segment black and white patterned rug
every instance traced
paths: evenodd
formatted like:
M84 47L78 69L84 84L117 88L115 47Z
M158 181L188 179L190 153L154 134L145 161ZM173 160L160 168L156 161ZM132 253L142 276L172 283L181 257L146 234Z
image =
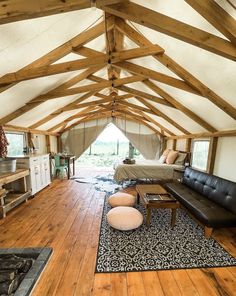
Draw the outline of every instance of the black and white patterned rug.
M160 270L174 269L197 268L219 267L236 265L236 260L213 239L206 239L202 228L188 216L186 212L181 209L177 210L176 226L172 230L170 226L171 214L170 210L166 209L153 210L151 227L147 228L144 224L138 229L131 231L122 231L116 230L109 226L106 219L106 214L110 209L110 207L105 199L97 257L96 268L95 272L99 273L106 272L120 272L137 271ZM144 216L144 223L146 216L145 209L141 204L136 207Z

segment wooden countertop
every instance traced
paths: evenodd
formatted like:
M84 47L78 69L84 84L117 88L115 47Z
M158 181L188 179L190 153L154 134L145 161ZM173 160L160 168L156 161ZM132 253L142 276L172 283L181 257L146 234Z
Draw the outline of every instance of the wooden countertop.
M17 169L15 172L11 173L5 173L0 175L0 186L4 185L24 177L28 175L29 175L29 169Z

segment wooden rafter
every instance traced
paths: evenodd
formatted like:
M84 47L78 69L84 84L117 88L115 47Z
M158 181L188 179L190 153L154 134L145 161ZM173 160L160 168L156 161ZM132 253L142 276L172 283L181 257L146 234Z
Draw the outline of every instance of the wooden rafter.
M14 1L10 0L5 0L0 6L0 24L4 24L6 23L35 18L67 12L89 8L91 7L91 0L69 0L65 1L51 0L50 1L46 0L35 1L21 0ZM123 0L96 0L96 6L99 8L106 4L117 3Z
M235 45L236 45L236 22L233 17L229 14L219 5L213 0L185 0L185 2L189 4L192 7L210 23L219 31L225 36Z
M97 115L90 115L82 119L81 119L74 123L66 127L63 131L64 132L69 130L81 123L83 123L94 120L108 117L111 117L112 111L107 111L105 112L101 112Z
M33 134L35 134L50 135L57 136L57 133L53 132L47 132L49 131L35 129L34 131L34 129L30 129L25 127L12 125L6 124L7 125L3 125L4 129L8 131L17 131L29 133L29 132Z
M50 91L45 94L37 96L36 98L32 99L25 104L25 105L21 107L4 117L0 119L0 124L5 124L20 116L21 116L27 112L38 106L44 102L43 98L47 98L47 94L48 95L52 92L56 91L60 91L69 87L70 87L86 78L93 73L102 68L100 67L93 67L88 69L76 76ZM40 99L40 100L37 99L41 98Z
M146 119L145 118L145 117L139 114L135 113L135 112L132 108L128 108L124 109L125 108L119 107L121 106L117 104L115 107L114 111L116 112L120 112L124 114L133 116L134 117L138 120L143 121L145 121L150 122Z
M153 55L154 58L164 65L170 70L177 75L187 83L194 89L198 91L200 95L210 100L214 104L234 119L236 119L236 109L230 104L223 99L205 85L195 77L189 72L164 53L163 55ZM123 21L124 22L119 22L119 29L126 34L127 38L128 37L139 46L151 45L152 44L146 37L142 35L127 24Z
M140 112L141 116L142 115L151 122L155 125L159 127L160 129L164 131L168 134L172 136L176 135L175 134L165 127L151 117L145 113L141 111Z
M47 122L51 120L62 113L68 110L66 109L69 108L70 108L77 104L78 104L89 98L95 94L95 92L89 92L85 94L71 103L68 104L58 109L47 116L42 118L42 119L38 121L29 127L29 128L33 128L33 129L37 128Z
M186 129L181 126L171 118L169 117L165 114L152 105L151 103L147 102L147 100L139 98L137 98L141 103L153 111L155 114L156 115L163 118L164 119L179 130L183 132L185 134L189 134L189 133Z
M73 47L77 46L81 46L101 35L104 31L103 30L104 23L102 22L93 27L79 34L63 44L59 46L47 54L43 56L26 66L16 72L15 71L15 75L20 75L20 73L34 68L45 66L49 65L63 57L68 54L72 51ZM17 82L10 83L4 86L0 87L0 92L1 92L15 85L19 81L15 81ZM4 79L5 75L2 78ZM110 29L109 27L108 30Z
M100 104L111 102L111 99L109 98L107 99L103 99L95 100L88 102L78 104L70 107L71 108L66 108L66 111L70 111L72 110L84 108L88 106L91 106L96 107Z
M218 137L235 137L236 135L236 130L227 130L225 131L220 131L212 133L209 132L195 133L189 135L171 136L167 137L167 139L183 139L200 138Z
M152 101L156 103L163 104L163 105L175 108L175 107L166 100L164 98L158 97L142 91L125 86L117 86L117 88L128 93L132 94L134 96L147 99Z
M58 74L73 71L84 69L93 66L104 66L106 65L108 60L106 56L102 57L98 57L95 59L86 58L73 61L66 62L50 65L32 68L27 70L20 70L22 71L7 74L0 78L0 86L3 86L7 84L12 83L28 80L36 78Z
M146 126L150 129L154 131L155 133L160 135L160 132L157 130L152 126L145 121L135 117L136 116L124 114L120 112L115 112L114 115L115 118L121 118L126 120L127 119L131 120L132 121L137 123L141 123Z
M134 110L146 112L153 115L155 115L157 114L148 107L146 107L135 104L125 101L121 101L120 100L119 105L121 105L125 106L130 107Z
M236 60L236 48L228 41L219 37L179 21L167 16L129 1L124 2L116 4L102 7L104 10L121 18L130 20L165 34L209 51L232 60Z
M38 101L43 102L49 100L58 98L66 96L75 95L81 93L83 93L93 91L98 91L112 86L116 87L121 86L121 85L144 80L144 78L139 76L132 76L128 77L117 79L113 81L109 81L104 79L100 82L72 88L60 90L58 91L52 91L46 94L41 95L36 98L32 100L32 102L36 102ZM87 77L90 79L91 76Z
M124 95L117 95L116 98L117 100L124 99L128 99L133 97L134 96L130 94L126 94ZM96 92L96 97L104 98L108 98L109 96L103 94L97 93Z
M99 111L103 111L103 108L101 107L94 108L93 106L90 106L86 108L79 112L74 115L68 117L61 122L51 127L48 131L51 132L57 129L66 124L66 125L70 123L73 120L78 118L83 117L83 118L89 116L99 113Z
M120 86L115 83L113 83L113 85L114 87L127 93L133 95L131 96L143 97L150 100L155 102L158 103L169 106L170 107L175 107L173 106L168 102L164 99L155 96L142 91L137 90L123 85L121 86ZM101 83L105 82L106 80L102 78L98 77L94 75L91 75L87 78L89 79L96 82ZM137 77L140 77L140 81L142 81L146 79L139 76ZM117 80L120 81L120 80L121 79ZM125 79L127 78L122 78ZM127 81L126 79L125 81ZM135 82L134 80L133 82Z
M47 76L73 71L79 70L90 67L95 66L106 66L109 62L114 63L124 60L136 58L145 56L155 54L159 52L159 47L153 45L151 46L128 50L124 50L119 52L113 53L110 55L100 55L95 57L81 59L67 62L44 66L31 68L26 70L20 70L16 72L9 73L0 78L0 86L4 86L8 84L19 82L23 81L42 77Z
M131 108L127 108L126 110L122 109L119 109L119 106L115 108L115 112L114 115L117 114L117 110L118 112L119 110L120 114L125 114L127 118L127 115L130 116L134 117L136 120L142 123L150 128L158 134L161 135L161 132L158 130L157 130L155 126L150 125L150 123L152 123L159 127L155 122L154 124L154 120L150 120L146 117L144 113L139 111L138 113L138 111ZM173 136L173 133L172 134Z
M208 131L214 132L218 131L216 129L204 120L199 116L186 107L176 100L170 95L161 88L149 80L146 80L142 82L144 83L144 84L156 93L160 95L167 101L190 118L203 127Z
M123 61L123 62L116 63L114 66L125 70L136 75L140 75L145 77L151 79L158 81L171 86L191 93L198 94L200 93L187 84L187 83L182 80L174 78L165 74L152 70L130 62Z
M151 123L152 123L156 126L161 130L161 133L164 137L164 132L165 132L170 135L173 136L175 136L175 134L168 129L163 126L158 122L144 112L140 111L141 110L136 110L132 108L132 111L133 112L138 114L144 117L144 120L146 120ZM131 109L131 108L128 107L128 110Z
M118 31L118 35L115 36L115 19L116 17L105 12L104 17L105 30L106 40L106 52L109 56L111 52L112 52L123 50L123 48L124 34ZM120 70L115 69L111 63L107 69L108 75L108 80L112 80L120 78ZM113 25L113 30L108 31L106 28L110 26Z

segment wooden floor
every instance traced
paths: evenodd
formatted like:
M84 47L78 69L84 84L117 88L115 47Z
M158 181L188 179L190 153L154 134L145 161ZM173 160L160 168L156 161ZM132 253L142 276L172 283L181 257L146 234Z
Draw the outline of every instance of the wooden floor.
M10 212L5 219L0 220L0 247L35 247L49 246L53 248L53 254L37 285L34 290L33 296L61 296L100 295L104 296L111 295L121 296L126 295L132 296L191 295L207 296L216 295L236 295L236 267L224 268L178 270L168 271L138 272L103 274L94 274L101 216L103 207L104 194L94 190L92 185L78 183L72 180L56 180L53 184L41 192L33 199ZM214 238L218 240L232 255L236 256L236 230L228 230L222 229L214 233Z

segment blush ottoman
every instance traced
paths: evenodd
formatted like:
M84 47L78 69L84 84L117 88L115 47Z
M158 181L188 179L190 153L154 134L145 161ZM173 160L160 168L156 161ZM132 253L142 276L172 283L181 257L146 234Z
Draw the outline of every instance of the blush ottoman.
M131 207L122 206L118 206L110 210L107 214L107 220L110 226L114 228L119 230L126 231L138 228L143 222L143 217L141 213L136 209Z
M136 201L136 197L130 194L122 192L118 192L112 195L108 198L108 202L111 207L123 206L127 206L130 207L134 206L134 205Z

